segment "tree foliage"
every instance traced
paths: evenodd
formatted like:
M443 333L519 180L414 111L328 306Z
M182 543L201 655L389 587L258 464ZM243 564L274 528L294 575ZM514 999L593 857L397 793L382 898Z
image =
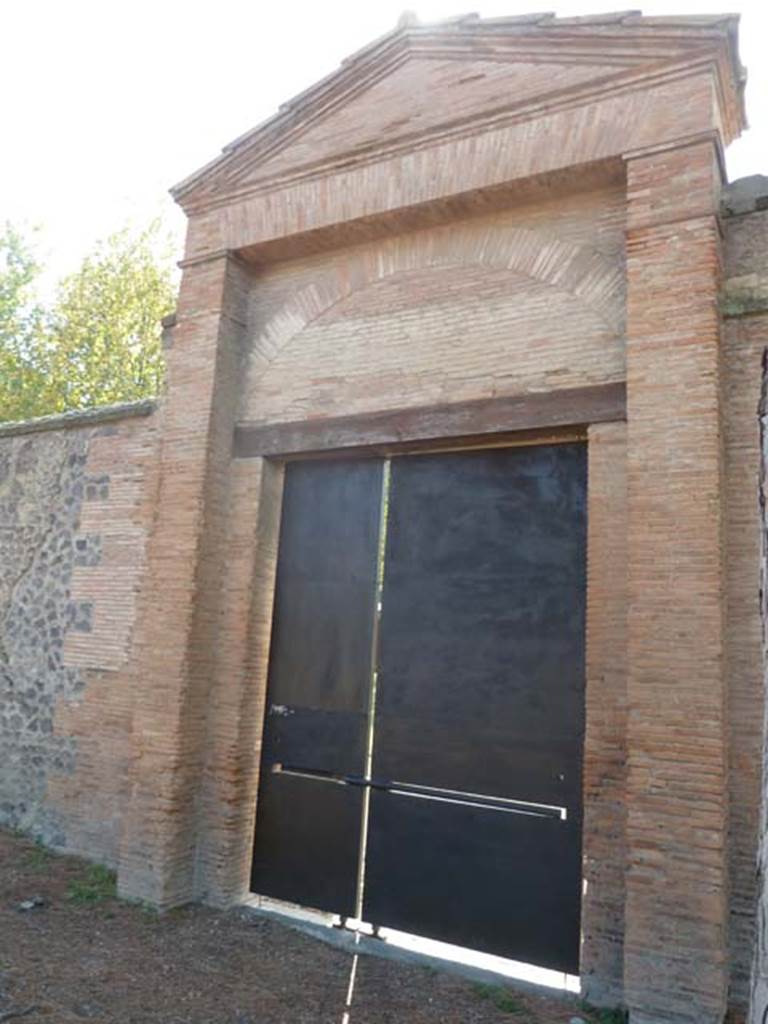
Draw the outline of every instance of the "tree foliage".
M0 420L25 418L40 414L39 397L45 387L45 375L36 358L44 315L43 309L35 300L34 287L40 268L33 254L31 246L18 230L7 224L0 237Z
M53 303L47 309L34 302L34 286L40 269L23 237L9 225L0 240L0 253L5 258L0 265L0 420L16 419L156 396L162 385L161 318L173 309L174 292L170 246L163 243L158 223L141 232L123 230L99 245L74 274L62 280Z

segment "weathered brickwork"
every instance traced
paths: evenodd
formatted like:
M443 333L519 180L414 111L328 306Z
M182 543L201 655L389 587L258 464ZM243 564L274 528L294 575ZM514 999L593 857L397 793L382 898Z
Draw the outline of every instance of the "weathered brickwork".
M624 356L620 341L624 327L624 191L623 182L600 191L557 196L535 206L500 208L494 214L461 220L448 227L427 229L276 266L262 273L250 296L248 384L243 390L241 418L254 421L277 421L556 389L625 379Z
M283 475L281 458L233 457L234 440L243 430L322 427L328 420L433 413L496 399L569 405L575 392L626 394L626 413L552 421L588 442L589 489L582 981L585 995L599 1005L628 1007L631 1024L715 1024L746 1009L753 941L763 702L758 577L759 550L757 405L762 347L768 343L768 217L733 191L721 211L722 150L743 128L743 87L733 18L649 19L629 14L583 19L463 19L430 28L407 20L173 191L190 218L177 317L167 330L168 390L152 418L42 425L0 438L2 681L0 737L10 769L0 779L0 814L55 843L118 866L120 893L168 907L193 899L229 906L248 894Z
M758 501L760 443L757 413L761 383L761 361L768 342L768 301L752 291L747 305L733 307L734 280L744 296L745 281L759 282L768 273L768 214L751 204L745 211L724 220L725 271L723 292L730 311L723 323L723 370L726 495L727 636L728 694L730 717L730 933L732 998L739 1006L747 1003L755 924L755 855L760 814L760 791L762 764L763 693L761 683L763 672L762 637L759 600L760 520ZM768 198L768 189L765 185L754 194Z
M582 975L585 996L597 1005L616 1006L623 1002L623 954L626 888L626 737L627 585L626 568L627 456L626 423L611 423L591 426L588 437L588 532L587 705L584 771L585 834Z
M136 635L139 678L153 679L152 687L142 686L142 700L134 703L132 733L134 774L123 836L120 885L123 892L168 907L194 898L199 789L208 733L207 716L217 663L217 632L220 620L231 470L231 444L236 405L236 389L242 374L243 309L250 274L236 259L223 257L197 266L185 275L179 299L178 321L168 355L169 387L159 420L162 437L158 459L158 506L148 552L149 570Z
M154 456L154 436L149 420L123 417L88 426L71 420L63 427L0 434L0 720L0 821L28 831L52 846L80 852L109 863L116 863L121 813L127 785L130 683L116 677L129 664L136 598L145 567L143 555L153 495L148 490Z
M748 992L755 919L755 854L759 821L763 709L762 676L762 641L759 608L759 567L760 556L758 492L759 440L756 412L759 397L761 360L768 341L768 316L726 321L724 335L725 462L727 489L726 521L728 695L730 718L729 764L730 768L730 938L733 1000L745 1004ZM768 264L768 246L764 257Z
M195 886L197 896L225 907L241 900L248 895L255 819L265 687L253 683L266 677L282 493L282 467L264 458L234 463L231 483L227 551L219 571L226 586L221 611L217 652L217 680L227 680L211 689L207 724L208 734L200 794L199 834Z
M628 725L627 838L628 860L625 950L625 989L637 1021L654 1024L665 1019L716 1024L726 1009L727 789L725 694L721 426L719 366L719 236L714 214L717 201L714 148L705 144L637 159L629 167L627 372L628 378ZM680 952L708 964L707 971L691 972ZM671 211L678 210L678 219L669 225Z

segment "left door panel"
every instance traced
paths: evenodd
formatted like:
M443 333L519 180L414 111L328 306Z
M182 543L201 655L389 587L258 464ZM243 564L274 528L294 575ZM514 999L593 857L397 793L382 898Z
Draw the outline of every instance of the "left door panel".
M371 656L376 608L377 565L383 472L382 460L293 462L286 467L252 876L253 892L350 917L354 913L362 810L362 788L334 783L333 777L365 774L366 739L371 683Z

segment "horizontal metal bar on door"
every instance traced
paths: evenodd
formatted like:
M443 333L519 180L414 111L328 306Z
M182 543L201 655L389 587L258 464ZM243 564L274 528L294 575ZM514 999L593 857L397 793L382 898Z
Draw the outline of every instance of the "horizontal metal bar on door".
M315 781L323 781L338 785L358 786L406 797L429 800L486 810L536 817L553 818L563 821L567 821L567 807L508 798L389 780L382 780L358 775L344 775L322 770L274 763L272 767L272 773L305 778Z

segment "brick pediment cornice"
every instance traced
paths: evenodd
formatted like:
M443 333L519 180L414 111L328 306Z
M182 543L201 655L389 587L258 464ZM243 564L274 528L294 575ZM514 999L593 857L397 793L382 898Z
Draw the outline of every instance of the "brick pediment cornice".
M276 115L226 146L219 157L171 190L176 199L188 212L198 212L301 181L322 178L341 168L361 166L409 151L418 151L450 138L467 138L514 123L588 104L627 90L636 91L692 74L711 73L726 144L745 126L743 95L745 76L737 53L737 15L651 18L632 12L591 18L556 18L551 15L490 19L470 16L428 26L403 18L397 28L344 61L337 71L282 106ZM412 81L425 83L423 91L435 98L449 87L461 88L460 102L430 105L408 90Z

